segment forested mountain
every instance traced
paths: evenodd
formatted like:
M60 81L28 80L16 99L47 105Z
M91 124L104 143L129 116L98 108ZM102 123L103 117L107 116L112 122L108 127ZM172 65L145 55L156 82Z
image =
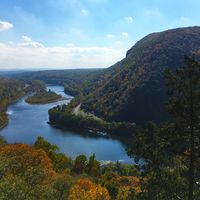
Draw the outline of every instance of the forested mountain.
M166 93L164 79L164 73L166 69L170 69L173 71L183 65L184 55L187 54L195 54L198 61L200 54L200 27L189 27L187 28L180 28L152 34L145 37L134 45L126 54L126 58L107 69L103 70L96 81L95 90L92 91L82 99L82 109L93 113L98 116L102 117L107 120L124 121L132 121L142 125L151 119L156 122L160 122L167 118L167 114L164 110L164 105L166 101Z

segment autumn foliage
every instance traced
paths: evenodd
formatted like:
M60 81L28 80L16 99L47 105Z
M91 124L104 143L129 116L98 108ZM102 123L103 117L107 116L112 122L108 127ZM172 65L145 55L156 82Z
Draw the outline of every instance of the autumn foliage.
M110 200L110 198L108 192L106 188L102 187L99 185L95 184L91 181L88 179L80 179L71 189L70 191L69 200Z
M15 199L19 200L26 199L32 200L37 199L47 199L55 193L53 189L51 189L55 179L56 179L57 175L53 168L52 162L44 151L40 149L35 149L29 145L23 144L12 144L10 145L1 145L0 150L0 199Z
M39 149L34 149L30 146L25 144L13 144L11 145L7 145L0 148L0 163L7 167L4 169L3 174L5 176L8 174L10 174L22 176L26 175L27 181L33 182L34 180L36 176L38 180L35 180L38 183L40 183L47 178L55 176L56 174L53 169L53 166L51 161L47 155L43 150Z
M51 144L42 137L38 137L33 146L25 144L7 144L6 141L0 138L0 199L5 200L11 199L24 200L36 200L34 199L43 200L111 200L124 200L122 199L128 200L135 196L136 193L140 192L140 181L134 168L120 164L119 162L115 164L111 164L102 168L96 158L94 153L89 159L84 155L80 155L74 160L59 152L59 148L55 145Z

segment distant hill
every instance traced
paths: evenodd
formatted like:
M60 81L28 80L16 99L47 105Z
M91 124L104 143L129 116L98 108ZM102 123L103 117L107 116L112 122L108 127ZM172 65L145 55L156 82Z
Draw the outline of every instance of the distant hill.
M100 75L103 71L102 69L98 68L92 68L90 69L77 69L57 70L51 70L31 71L22 72L14 73L16 72L10 73L6 73L2 74L2 76L15 78L16 79L21 79L25 81L40 80L41 80L49 84L63 85L65 88L65 92L73 96L75 96L81 93L85 94L92 89L95 84L92 84L98 80Z
M6 73L6 75L12 77L12 78L23 79L27 81L38 80L42 80L47 83L50 84L62 84L66 82L75 82L78 84L82 84L86 78L90 77L90 74L93 73L97 73L101 71L101 69L97 68L93 68L89 69L75 69L57 70L49 70L31 71L20 72L16 73L14 72L11 74Z
M125 121L133 121L141 125L146 123L147 121L152 120L156 122L160 122L167 118L167 114L164 110L164 105L167 98L165 84L164 73L166 69L175 70L183 65L184 54L195 54L198 58L200 54L200 27L190 27L186 28L182 28L164 31L165 32L154 33L145 37L135 44L127 53L125 58L119 62L107 69L103 70L99 76L98 74L98 80L95 85L95 89L83 98L82 103L82 107L85 111L89 111L108 120Z

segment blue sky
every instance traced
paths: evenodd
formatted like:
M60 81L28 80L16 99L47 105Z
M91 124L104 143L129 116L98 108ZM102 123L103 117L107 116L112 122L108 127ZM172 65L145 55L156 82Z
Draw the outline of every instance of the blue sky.
M127 50L132 46L140 39L147 34L173 28L189 26L200 25L200 0L1 0L0 5L0 69L23 68L69 68L108 67L124 57Z

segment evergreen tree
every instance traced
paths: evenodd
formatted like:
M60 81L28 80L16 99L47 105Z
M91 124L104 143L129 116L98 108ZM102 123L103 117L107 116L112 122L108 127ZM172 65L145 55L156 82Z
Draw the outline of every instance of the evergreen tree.
M197 154L199 150L199 144L200 132L199 134L200 126L200 69L200 65L193 56L189 57L185 56L185 63L183 67L177 70L174 74L169 71L166 74L168 85L170 98L168 104L168 109L170 113L173 117L176 127L176 134L181 134L185 141L187 152L185 152L189 157L188 185L188 200L194 200L194 188L196 183L195 179L197 159Z
M100 163L96 160L96 156L94 153L89 159L88 163L86 167L87 170L86 170L88 174L94 177L96 177L100 175Z

